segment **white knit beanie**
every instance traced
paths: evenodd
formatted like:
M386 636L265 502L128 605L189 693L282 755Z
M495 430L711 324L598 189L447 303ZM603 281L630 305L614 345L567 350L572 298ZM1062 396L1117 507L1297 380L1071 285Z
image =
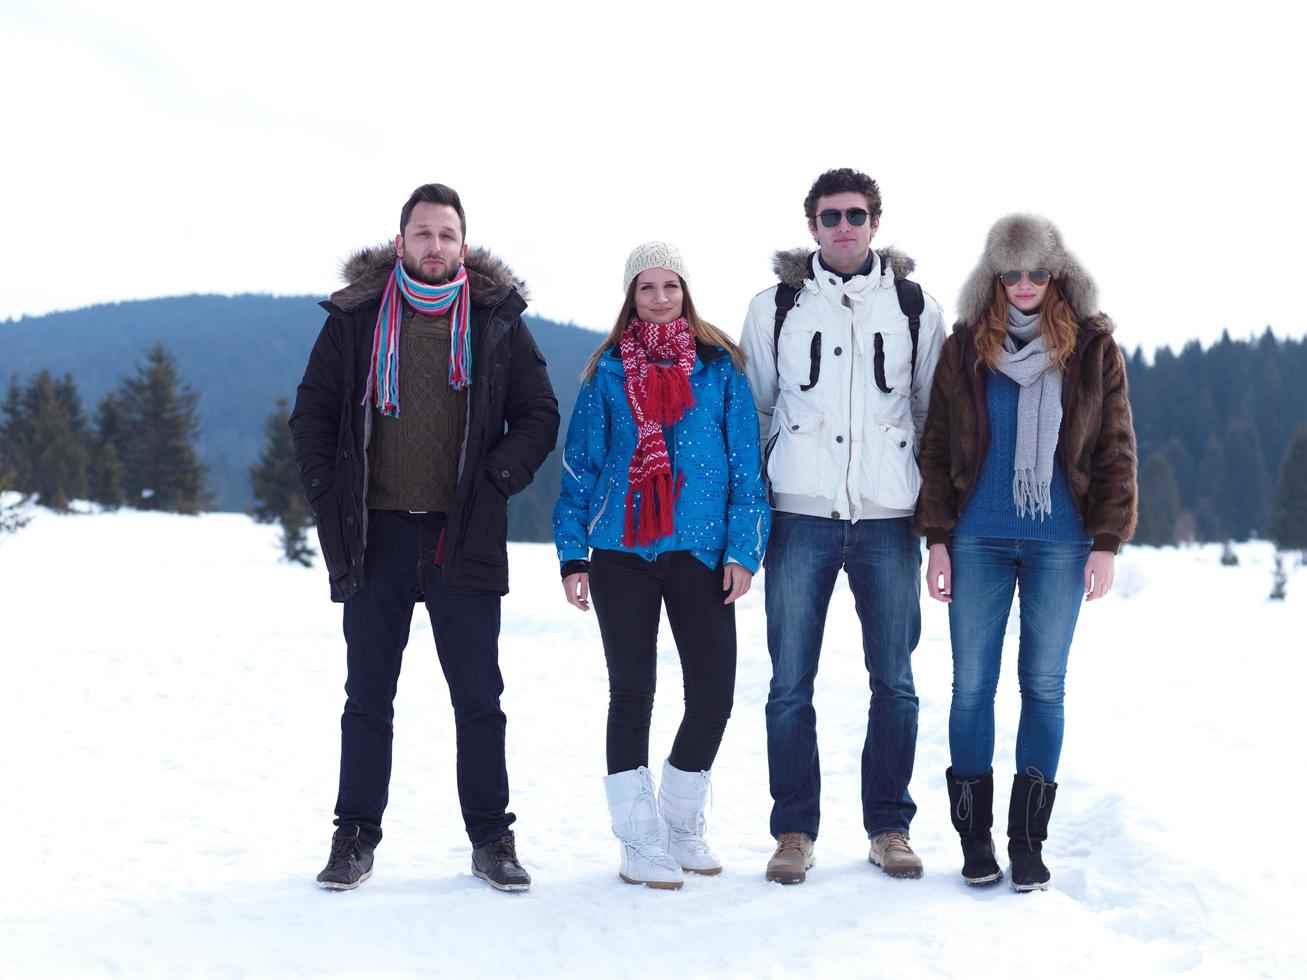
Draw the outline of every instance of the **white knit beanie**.
M628 290L632 282L641 272L654 268L665 268L677 274L683 280L688 281L687 271L679 250L673 245L664 242L652 241L640 245L630 253L626 263L623 284L623 291Z

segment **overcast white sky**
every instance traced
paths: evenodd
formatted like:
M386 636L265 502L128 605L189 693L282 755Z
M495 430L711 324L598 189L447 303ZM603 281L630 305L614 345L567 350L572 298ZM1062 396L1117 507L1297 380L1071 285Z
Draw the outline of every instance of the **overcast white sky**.
M813 177L832 166L856 166L879 180L886 208L876 244L896 244L917 259L919 280L953 316L957 292L996 217L1018 209L1047 213L1098 279L1101 301L1127 348L1258 333L1269 323L1280 335L1307 333L1299 283L1306 212L1303 27L1288 3L847 4L579 3L160 3L3 0L0 10L0 115L7 138L0 159L0 320L109 301L198 292L328 293L340 260L355 247L393 236L400 206L413 186L436 179L459 189L469 215L469 241L495 249L529 282L536 314L607 328L619 305L622 265L632 246L655 237L681 245L701 312L737 335L749 298L771 282L770 252L808 242L800 205Z

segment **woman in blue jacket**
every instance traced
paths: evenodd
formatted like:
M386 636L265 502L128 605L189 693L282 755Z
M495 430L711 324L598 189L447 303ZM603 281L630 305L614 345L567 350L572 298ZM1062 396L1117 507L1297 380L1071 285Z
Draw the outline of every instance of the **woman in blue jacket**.
M679 889L683 871L717 875L722 865L704 840L709 776L732 707L736 662L734 602L749 590L770 530L770 512L761 475L758 423L740 349L727 336L697 315L689 293L684 262L675 246L653 241L633 250L625 266L625 302L610 334L588 361L567 435L561 489L552 522L567 601L584 612L592 594L609 672L606 788L613 828L622 846L620 874L625 882ZM663 603L681 660L685 692L685 713L655 794L648 744L656 676L656 642Z

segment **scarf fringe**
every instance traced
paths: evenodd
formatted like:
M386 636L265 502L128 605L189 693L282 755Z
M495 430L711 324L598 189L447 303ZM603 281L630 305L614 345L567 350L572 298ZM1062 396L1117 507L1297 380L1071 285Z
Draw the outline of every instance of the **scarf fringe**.
M1042 520L1051 516L1051 481L1038 481L1032 469L1018 469L1014 476L1013 485L1013 495L1018 508L1018 517L1024 517L1028 509L1031 517L1038 517Z
M674 484L669 473L659 473L648 479L639 487L633 486L629 489L625 505L625 524L622 542L625 547L645 546L674 533L674 518L675 506L685 482L684 473L678 473ZM636 496L639 492L641 501L637 528L636 508Z
M647 416L662 425L670 425L680 420L687 409L695 403L688 375L679 368L650 364L647 379L647 400L644 405Z

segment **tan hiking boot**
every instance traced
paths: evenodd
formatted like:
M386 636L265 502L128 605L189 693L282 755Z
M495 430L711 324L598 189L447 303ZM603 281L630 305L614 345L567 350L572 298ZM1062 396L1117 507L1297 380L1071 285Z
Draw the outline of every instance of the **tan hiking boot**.
M804 832L786 832L777 837L777 847L766 868L766 879L784 884L802 883L806 877L806 871L814 865L814 839Z
M898 878L920 878L923 873L923 866L919 857L914 853L909 844L907 835L899 833L892 832L879 835L872 839L870 843L869 862L880 867L890 876Z

